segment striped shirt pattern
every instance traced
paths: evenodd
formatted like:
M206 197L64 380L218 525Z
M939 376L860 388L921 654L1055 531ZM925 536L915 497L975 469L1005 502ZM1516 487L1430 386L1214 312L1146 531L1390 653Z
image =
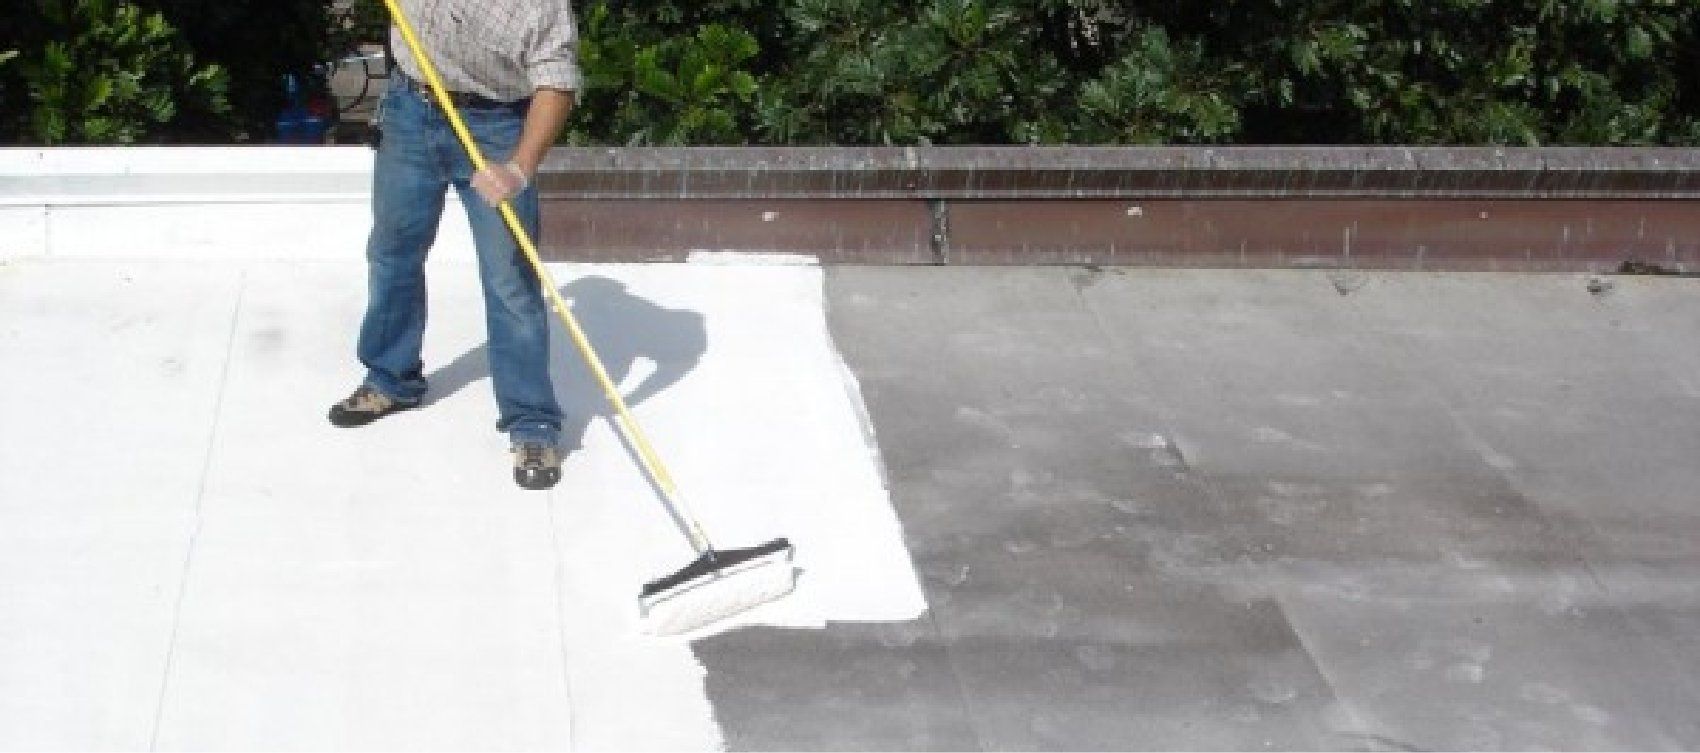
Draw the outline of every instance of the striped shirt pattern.
M448 90L474 94L499 101L515 101L529 96L540 86L576 92L582 84L576 56L577 29L569 0L400 0L400 5ZM391 28L392 49L403 72L421 82L424 78L398 29Z

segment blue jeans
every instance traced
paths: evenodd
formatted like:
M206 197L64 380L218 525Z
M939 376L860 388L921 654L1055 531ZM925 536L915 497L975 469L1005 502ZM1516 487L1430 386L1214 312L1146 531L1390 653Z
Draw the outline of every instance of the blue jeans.
M368 369L366 383L397 401L420 401L427 391L420 351L427 317L426 255L435 237L449 186L456 190L468 216L475 242L485 304L489 366L499 413L497 428L516 442L558 443L562 417L549 376L548 311L537 277L497 209L487 206L470 185L473 167L443 114L402 80L393 78L380 106L382 137L376 155L373 192L373 225L367 247L369 300L357 347L360 361ZM461 108L461 114L483 153L493 161L506 159L516 147L523 126L525 103L502 107ZM526 230L536 239L539 225L539 206L535 188L529 188L510 201Z

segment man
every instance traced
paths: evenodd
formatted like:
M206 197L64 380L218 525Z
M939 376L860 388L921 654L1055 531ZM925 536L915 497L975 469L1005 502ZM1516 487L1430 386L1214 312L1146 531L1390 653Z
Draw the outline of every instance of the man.
M508 199L527 230L536 238L540 210L532 179L570 112L581 79L576 63L576 28L568 0L401 0L400 4L490 166L476 174L398 30L391 31L397 67L379 109L380 136L374 172L373 225L367 246L369 299L356 350L367 376L352 395L331 407L329 420L338 427L355 427L419 405L427 390L420 353L427 313L424 262L451 186L458 192L473 231L486 308L489 365L499 414L497 428L510 436L514 480L525 489L549 489L559 480L561 415L548 372L548 311L536 276L495 206Z

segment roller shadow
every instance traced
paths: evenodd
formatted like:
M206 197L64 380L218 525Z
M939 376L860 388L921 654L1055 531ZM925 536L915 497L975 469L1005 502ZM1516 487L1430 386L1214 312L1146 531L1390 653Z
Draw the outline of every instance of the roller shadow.
M641 358L654 366L642 381L622 395L632 409L682 380L697 366L708 347L703 314L691 310L669 309L631 293L622 282L607 277L586 276L558 288L615 384L623 385ZM581 448L589 423L598 418L613 419L613 410L580 353L559 326L551 326L550 374L563 415L561 446L568 454ZM487 345L479 345L432 372L427 378L430 388L424 401L427 406L453 395L470 384L489 378ZM614 427L629 457L640 467L639 454L624 433ZM664 504L682 533L687 527L679 512ZM659 498L665 498L653 479L644 474Z

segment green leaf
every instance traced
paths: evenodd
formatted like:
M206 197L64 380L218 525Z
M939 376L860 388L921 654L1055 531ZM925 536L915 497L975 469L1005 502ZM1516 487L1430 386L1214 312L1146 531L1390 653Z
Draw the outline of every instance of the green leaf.
M754 76L745 71L736 71L730 77L730 89L739 99L748 100L758 91L758 84Z
M112 78L97 74L85 82L85 86L83 106L84 110L95 110L106 104L115 89Z
M676 103L682 102L682 85L675 76L661 68L659 62L660 49L655 46L639 51L634 61L633 82L638 91Z

